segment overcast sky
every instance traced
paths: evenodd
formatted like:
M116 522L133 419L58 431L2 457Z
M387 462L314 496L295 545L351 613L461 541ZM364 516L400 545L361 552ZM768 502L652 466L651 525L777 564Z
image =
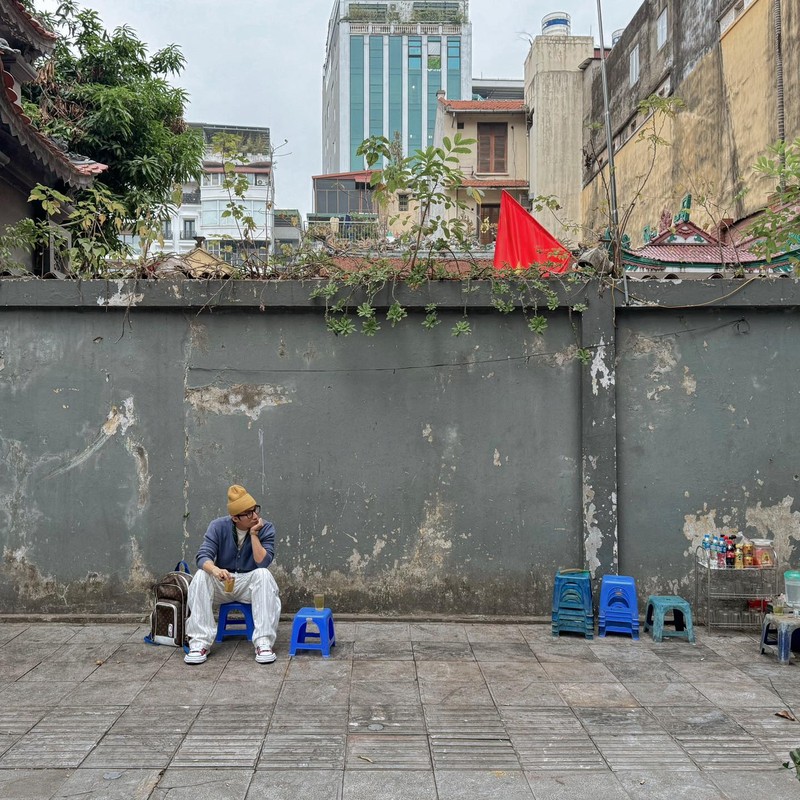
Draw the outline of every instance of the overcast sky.
M131 26L152 51L172 42L179 44L188 62L184 73L174 82L189 91L188 121L270 127L274 147L287 139L289 143L278 151L276 174L276 205L285 208L299 208L303 215L312 210L311 176L321 172L321 83L327 25L334 0L85 0L82 5L97 10L109 30L123 24ZM571 14L573 34L598 36L597 0L470 0L470 16L473 28L472 77L522 78L530 37L540 33L542 16L556 10ZM643 0L604 0L603 5L603 26L606 43L610 43L612 31L626 26Z

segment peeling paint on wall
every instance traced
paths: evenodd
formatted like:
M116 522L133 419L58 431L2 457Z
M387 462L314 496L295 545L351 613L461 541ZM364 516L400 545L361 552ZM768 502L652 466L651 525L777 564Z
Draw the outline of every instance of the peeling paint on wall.
M648 376L650 380L657 382L661 381L665 375L672 372L678 364L679 358L675 351L675 340L668 338L653 339L633 332L626 343L625 354L634 358L651 357L654 363L651 371Z
M691 374L688 366L684 366L684 376L682 382L683 388L687 395L696 397L697 383L696 377Z
M607 357L605 339L601 336L599 343L596 348L590 369L592 384L592 392L596 397L599 393L599 386L607 390L615 384L615 379L612 369L606 362Z
M793 497L787 496L778 503L772 506L763 507L760 500L754 507L748 507L745 511L746 524L755 528L758 532L757 538L763 538L772 539L779 564L798 568L800 560L795 552L795 548L800 542L800 511L792 511Z
M583 489L584 529L584 557L586 566L594 577L601 565L599 553L603 543L602 531L597 523L596 513L597 509L594 502L595 492L588 482L584 480Z
M149 500L149 488L151 477L149 470L149 457L147 451L144 446L128 438L125 443L126 449L132 456L134 460L136 468L138 493L137 502L137 507L139 511L143 510L147 505Z
M156 578L147 568L144 561L139 544L133 535L129 538L130 546L130 566L128 576L124 584L124 588L130 592L149 593Z
M115 406L109 411L106 421L102 424L100 432L90 445L67 462L50 473L45 478L51 478L65 473L84 463L95 454L116 434L124 435L130 426L136 423L133 398L131 397L124 400L122 409Z
M144 294L126 291L126 286L130 283L127 281L120 280L116 281L117 289L116 294L97 297L97 305L103 307L134 307L144 299Z
M286 387L274 385L237 384L227 388L215 386L186 389L186 400L197 410L222 415L245 415L255 422L263 410L292 402Z

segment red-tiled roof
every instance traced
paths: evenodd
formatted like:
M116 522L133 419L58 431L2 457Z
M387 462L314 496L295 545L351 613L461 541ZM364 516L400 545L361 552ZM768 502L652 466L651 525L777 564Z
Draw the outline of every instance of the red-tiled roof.
M527 180L521 180L502 178L493 178L483 179L471 178L463 180L462 185L466 187L487 188L527 188L529 184Z
M72 157L58 146L48 137L38 131L33 127L29 118L18 103L19 98L15 90L13 77L4 69L0 60L0 123L7 125L11 133L34 157L59 178L70 185L84 187L90 185L93 176L106 170L107 166L86 158L78 156ZM0 48L0 56L5 51Z
M56 41L58 37L55 33L46 28L32 15L28 11L24 5L20 0L11 0L11 4L19 15L24 19L27 24L41 36L52 41Z
M725 245L681 244L671 244L667 245L648 245L635 251L635 255L643 258L666 262L676 263L728 264L748 263L758 261L759 257L742 248Z
M524 111L524 101L520 100L449 100L446 98L440 98L439 102L443 104L446 110L455 111L475 111L480 112L497 111L520 112Z

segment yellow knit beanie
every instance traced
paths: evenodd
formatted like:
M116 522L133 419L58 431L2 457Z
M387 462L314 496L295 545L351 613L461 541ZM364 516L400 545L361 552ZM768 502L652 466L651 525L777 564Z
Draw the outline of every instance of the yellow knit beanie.
M227 507L229 515L234 516L240 514L257 505L255 500L246 490L242 485L231 485L228 490L228 502Z

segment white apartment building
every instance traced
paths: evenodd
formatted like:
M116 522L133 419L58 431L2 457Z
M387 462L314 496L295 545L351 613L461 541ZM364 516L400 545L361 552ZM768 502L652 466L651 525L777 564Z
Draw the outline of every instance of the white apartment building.
M197 246L197 237L204 237L208 251L236 265L244 234L242 227L234 217L224 214L232 201L243 206L246 214L252 218L256 226L247 250L263 255L274 252L274 186L269 128L198 123L189 123L191 127L201 130L206 146L200 182L184 183L182 202L163 229L164 246L155 245L154 251L185 253ZM226 188L222 156L213 145L214 137L220 134L232 134L242 143L246 162L236 166L236 173L245 177L249 186L243 199L237 198Z

